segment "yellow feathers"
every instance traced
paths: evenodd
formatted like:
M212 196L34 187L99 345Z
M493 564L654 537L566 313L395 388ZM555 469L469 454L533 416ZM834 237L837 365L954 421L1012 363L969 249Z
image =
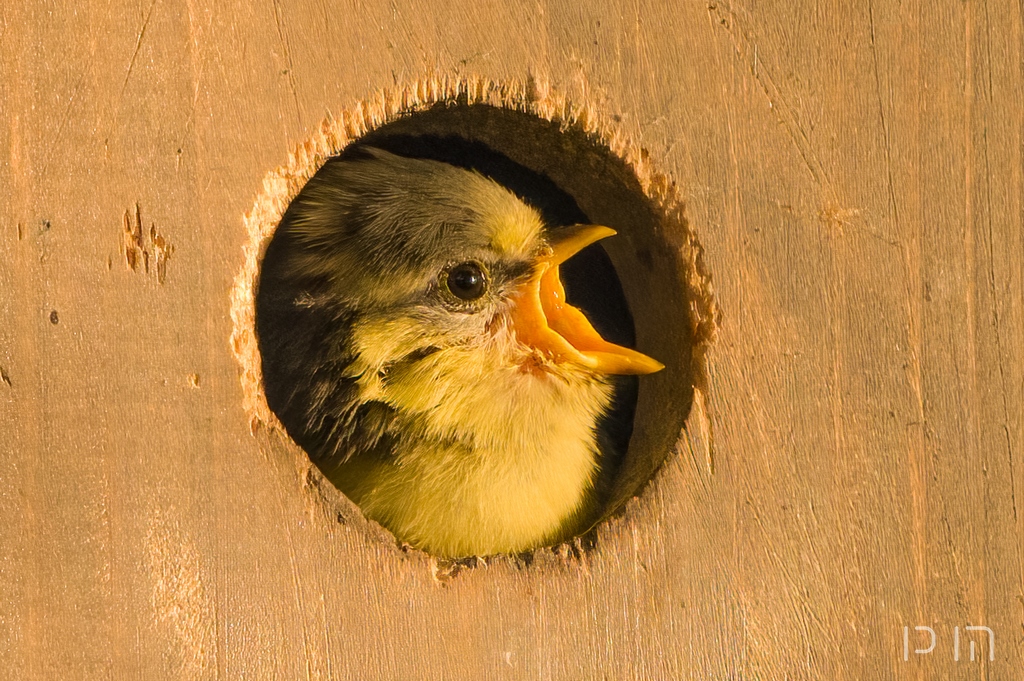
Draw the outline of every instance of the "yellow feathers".
M481 176L475 176L473 182L468 182L463 190L467 204L474 206L479 215L479 227L481 234L485 236L489 247L495 252L507 257L520 258L530 257L541 238L543 230L543 224L537 212L508 192L493 192L493 182Z
M360 380L367 395L396 409L400 438L391 457L357 456L338 468L332 479L366 514L394 532L401 539L437 555L451 557L519 552L571 537L592 520L597 456L595 416L604 410L611 398L612 386L578 369L547 367L530 371L509 360L511 353L521 352L507 331L482 337L477 344L442 349L415 363L398 363L382 374L367 371ZM380 333L362 327L358 333L363 342L399 337L393 322L382 323ZM367 348L369 354L379 351L379 347Z

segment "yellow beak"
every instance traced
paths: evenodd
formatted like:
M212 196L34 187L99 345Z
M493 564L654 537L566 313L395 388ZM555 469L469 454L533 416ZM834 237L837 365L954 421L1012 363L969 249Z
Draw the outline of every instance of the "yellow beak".
M634 350L611 343L603 339L579 309L566 303L564 288L559 276L559 266L588 245L617 233L608 227L593 225L578 225L559 230L557 240L539 260L530 279L517 290L511 316L512 329L520 341L558 362L572 362L603 374L648 374L664 369L664 364Z

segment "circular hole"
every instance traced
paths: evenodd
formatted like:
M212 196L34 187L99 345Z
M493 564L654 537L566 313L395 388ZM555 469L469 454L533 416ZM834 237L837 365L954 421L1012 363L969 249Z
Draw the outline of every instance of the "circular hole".
M359 402L351 356L352 337L384 333L358 327L362 319L390 317L353 309L352 301L362 300L372 308L372 294L350 296L346 305L333 305L337 281L360 281L359 277L333 277L329 269L316 264L308 232L296 227L308 218L311 202L325 200L313 187L346 174L335 171L344 164L352 168L381 152L471 170L497 183L536 211L546 227L546 240L571 225L596 224L614 228L618 235L588 246L559 267L569 303L583 310L595 330L609 342L639 350L666 365L663 371L646 376L609 376L615 392L596 422L600 445L599 470L594 480L598 501L587 516L535 534L533 542L442 541L432 545L429 525L440 517L427 508L398 522L371 502L364 510L404 541L444 557L534 549L585 532L637 494L675 446L693 401L696 344L691 310L695 261L678 246L692 237L676 205L648 195L637 174L596 135L579 127L511 108L462 101L442 101L374 127L324 160L313 180L296 191L266 245L253 300L255 329L262 366L262 392L271 410L329 480L358 503L367 493L360 485L369 464L352 464L353 437L364 454L399 468L394 449L422 436L395 431L403 406L392 399L366 399L365 386L413 385L408 363L376 363L378 376L363 378ZM515 464L467 474L466 463L448 453L450 466L420 470L440 471L451 479L420 500L427 506L454 505L465 484L503 489L516 486L523 473ZM574 483L551 485L560 478L551 467L541 484L546 495L571 495ZM375 490L392 484L391 496L416 494L393 479L376 477ZM451 394L437 388L436 373L417 388L433 398ZM422 347L402 357L414 362L429 358L435 348L424 342ZM528 519L539 508L536 494L514 513ZM462 268L457 285L477 286L472 270ZM478 517L471 532L502 534ZM510 502L500 494L493 500L507 519ZM561 405L554 403L539 412L560 413ZM479 426L455 424L456 433ZM482 515L489 501L476 501ZM485 482L475 481L474 475L492 476ZM461 263L448 263L444 276ZM538 429L519 429L517 437ZM514 447L505 454L515 460ZM469 314L454 308L451 315Z

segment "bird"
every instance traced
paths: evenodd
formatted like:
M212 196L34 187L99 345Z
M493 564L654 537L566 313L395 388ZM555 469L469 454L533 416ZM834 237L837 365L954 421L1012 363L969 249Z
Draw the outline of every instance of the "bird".
M602 455L598 423L613 400L614 376L652 374L664 365L639 351L605 341L580 309L568 303L558 267L585 247L616 233L603 225L549 226L538 210L504 186L477 171L431 159L405 157L367 145L354 153L328 160L290 203L266 252L258 285L257 328L268 404L331 483L402 543L446 559L521 553L563 542L589 529L601 506L597 480Z

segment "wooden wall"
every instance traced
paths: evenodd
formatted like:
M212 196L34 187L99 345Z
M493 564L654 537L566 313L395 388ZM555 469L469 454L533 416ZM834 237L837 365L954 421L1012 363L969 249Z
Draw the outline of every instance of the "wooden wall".
M1024 640L1024 156L1024 56L1021 6L1007 2L872 2L396 0L392 2L151 0L102 2L9 2L0 11L0 669L11 679L442 679L1009 679L1020 673ZM230 345L229 289L242 263L243 221L265 176L331 112L428 72L522 80L533 74L613 117L678 183L723 311L705 406L658 477L581 557L544 552L531 565L499 559L439 580L435 564L360 521L338 523L287 442L264 430L251 435ZM983 635L965 626L988 626L996 636L993 661ZM926 655L927 633L913 627L932 627L938 645ZM713 451L714 471L691 452Z

